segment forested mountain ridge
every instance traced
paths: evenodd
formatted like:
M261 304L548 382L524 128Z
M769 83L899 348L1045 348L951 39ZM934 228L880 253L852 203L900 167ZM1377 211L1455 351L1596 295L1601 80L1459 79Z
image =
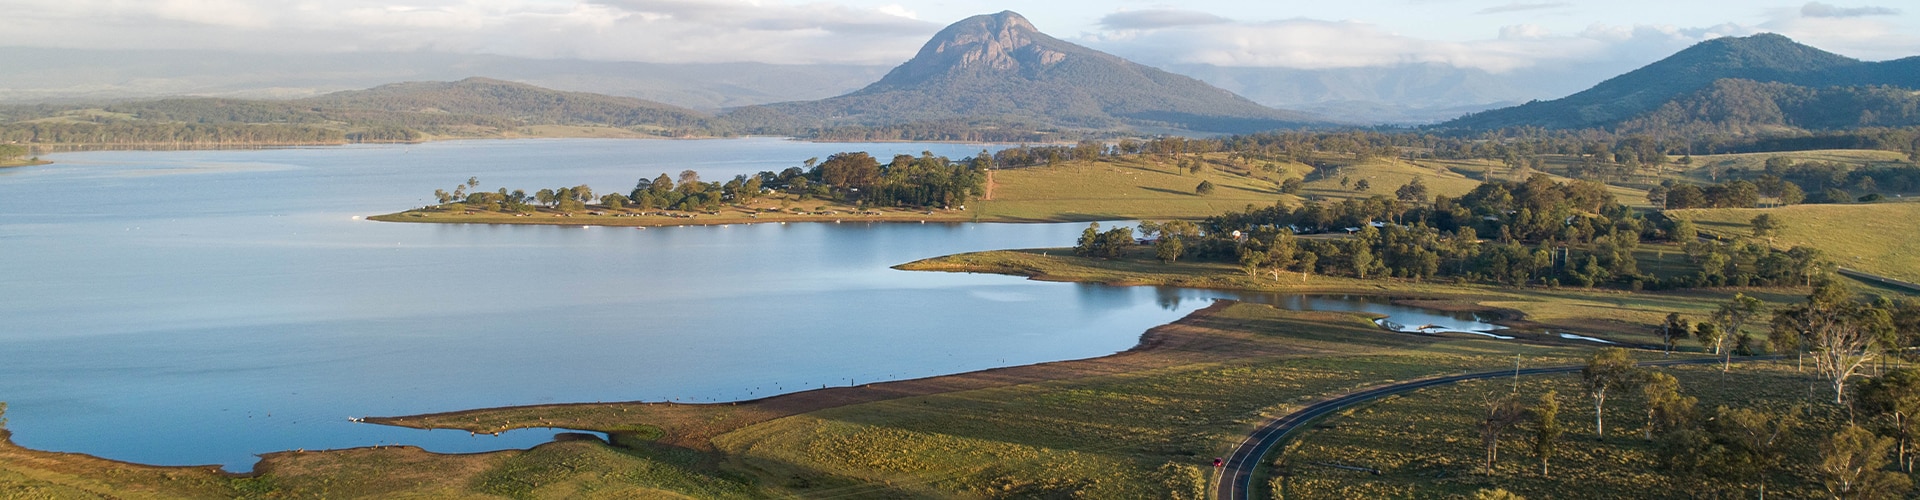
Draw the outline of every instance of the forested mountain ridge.
M1802 130L1839 130L1864 127L1906 127L1920 125L1920 92L1911 89L1887 86L1856 86L1815 88L1782 83L1767 83L1736 79L1723 79L1714 82L1707 88L1664 104L1657 110L1620 122L1614 129L1619 133L1695 137L1711 135L1750 135Z
M1557 100L1532 102L1518 106L1468 115L1441 125L1446 128L1482 130L1526 126L1562 129L1610 128L1657 111L1666 117L1653 121L1681 119L1667 106L1677 103L1683 111L1687 100L1716 99L1711 95L1717 87L1723 96L1741 84L1720 84L1724 79L1802 87L1825 93L1836 87L1874 87L1920 88L1920 56L1885 62L1867 62L1849 58L1804 45L1778 34L1761 34L1745 37L1730 37L1706 41L1654 63L1603 82L1587 90ZM1795 116L1783 116L1776 124L1790 125L1799 122L1831 124L1833 119L1800 120ZM1681 121L1711 121L1710 115L1700 114ZM1741 111L1766 115L1765 110ZM1644 120L1637 122L1643 126L1652 122ZM1859 109L1845 114L1859 115Z
M471 78L454 82L409 82L293 100L254 100L185 97L95 105L29 105L0 107L0 141L49 144L252 143L323 143L353 141L414 141L427 135L460 136L499 135L527 126L554 125L622 128L657 135L710 135L725 129L705 113L640 99L551 90L530 85L482 78Z
M437 113L499 117L540 124L587 124L617 126L703 127L709 125L709 116L698 111L635 98L576 92L557 91L525 84L476 77L453 82L410 82L385 85L365 90L339 92L293 101L293 105L318 109L373 110L433 114Z
M782 103L736 109L724 116L746 130L778 131L856 126L881 126L957 120L986 121L1012 125L1082 129L1115 129L1137 127L1214 132L1240 132L1292 127L1323 121L1307 114L1272 109L1194 79L1160 70L1047 36L1020 15L1011 11L972 17L949 26L926 43L917 55L873 84L849 94L824 100Z

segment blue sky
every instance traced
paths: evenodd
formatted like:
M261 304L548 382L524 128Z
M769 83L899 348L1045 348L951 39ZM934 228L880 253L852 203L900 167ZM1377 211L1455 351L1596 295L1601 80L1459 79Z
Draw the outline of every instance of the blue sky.
M841 0L816 2L763 0L0 0L0 11L9 12L9 30L0 30L0 45L112 49L161 48L288 52L425 51L630 61L895 64L907 58L939 27L974 14L1016 9L1052 35L1149 63L1326 68L1435 63L1503 72L1527 67L1605 62L1643 64L1709 37L1777 32L1833 52L1874 61L1920 54L1920 8L1879 0L1864 3L1712 0L1436 0L1254 1L1190 0L1179 2L1062 0L1014 3L979 0Z

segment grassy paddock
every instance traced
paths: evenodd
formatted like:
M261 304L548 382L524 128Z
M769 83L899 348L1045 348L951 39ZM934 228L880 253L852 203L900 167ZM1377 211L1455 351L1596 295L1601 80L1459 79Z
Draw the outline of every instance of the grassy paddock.
M1758 214L1770 214L1782 224L1779 234L1769 240L1777 247L1805 246L1821 250L1828 258L1845 267L1910 281L1920 281L1920 249L1913 244L1912 236L1920 233L1920 203L1878 203L1839 205L1801 205L1764 209L1694 209L1669 211L1673 216L1693 221L1704 230L1725 236L1752 237L1750 222Z
M1490 475L1482 471L1485 452L1474 424L1484 416L1483 402L1513 393L1512 380L1488 379L1428 389L1360 406L1323 420L1297 438L1271 461L1275 479L1270 483L1288 498L1442 498L1468 496L1481 489L1502 488L1530 498L1675 498L1692 494L1752 496L1737 485L1717 485L1717 492L1698 483L1677 479L1660 465L1657 445L1644 437L1646 418L1640 398L1629 391L1608 399L1606 418L1608 436L1595 438L1593 406L1580 387L1578 373L1524 378L1519 385L1519 399L1531 406L1549 389L1559 393L1561 422L1566 432L1548 474L1543 474L1522 429L1503 434L1498 462ZM1818 463L1812 443L1846 419L1844 412L1825 401L1830 397L1805 373L1796 372L1791 361L1738 364L1732 373L1721 373L1720 367L1703 365L1656 368L1679 378L1685 394L1699 398L1698 410L1709 413L1716 407L1763 408L1777 412L1795 412L1805 424L1790 440L1789 470L1769 480L1768 494L1798 499L1826 496L1809 468ZM1380 470L1378 475L1335 467L1359 467ZM1658 356L1642 352L1640 359L1652 359Z

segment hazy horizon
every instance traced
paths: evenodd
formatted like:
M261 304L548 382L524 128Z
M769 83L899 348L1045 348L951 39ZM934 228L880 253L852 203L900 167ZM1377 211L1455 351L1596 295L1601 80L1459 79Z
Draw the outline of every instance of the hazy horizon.
M560 89L637 97L701 109L823 98L858 89L910 57L937 29L966 17L1010 8L986 2L915 1L757 2L726 0L424 0L279 3L243 0L136 3L18 0L10 2L18 29L0 33L0 59L12 59L11 70L0 70L0 102L138 98L174 95L287 98L408 81L492 77ZM1296 5L1202 0L1175 7L1141 2L1059 2L1016 9L1052 36L1209 82L1269 106L1325 111L1338 106L1363 121L1418 122L1489 107L1562 97L1710 38L1774 32L1830 52L1869 61L1920 55L1920 17L1904 9L1872 4L1701 2L1682 3L1563 1L1390 0ZM733 68L663 71L654 65L751 63Z

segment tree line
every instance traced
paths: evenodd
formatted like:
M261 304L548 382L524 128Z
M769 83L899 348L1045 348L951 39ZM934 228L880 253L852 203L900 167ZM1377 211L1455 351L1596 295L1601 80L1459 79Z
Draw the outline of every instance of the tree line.
M596 197L591 187L585 185L540 189L530 194L525 190L477 191L477 178L449 190L436 190L434 196L441 205L459 202L467 207L510 212L530 212L541 206L568 212L583 210L590 205L611 209L714 211L724 206L742 206L777 193L799 200L815 199L835 201L866 207L910 207L945 208L962 206L983 192L987 170L992 164L992 157L984 153L956 161L924 151L921 156L897 155L884 165L866 152L842 152L830 156L824 161L814 158L779 172L765 171L721 181L704 181L696 171L684 170L676 177L663 173L651 178L640 178L628 193L604 193Z
M1184 258L1238 263L1248 275L1278 279L1295 272L1303 281L1313 274L1367 278L1386 277L1419 280L1445 279L1522 286L1614 286L1630 290L1649 289L1807 284L1828 269L1821 254L1804 246L1785 250L1745 240L1701 241L1692 222L1657 216L1652 220L1619 204L1603 186L1590 181L1557 182L1538 174L1525 182L1489 182L1458 198L1439 197L1422 204L1425 191L1416 180L1396 190L1396 197L1379 196L1325 203L1309 201L1294 207L1283 203L1217 215L1200 222L1142 223L1139 228L1091 226L1074 247L1079 255L1112 259L1143 239L1153 243L1155 256L1166 262ZM1641 270L1636 252L1649 240L1680 243L1694 272L1657 276ZM1341 238L1303 238L1299 236L1329 232L1345 235ZM1763 220L1766 231L1778 231L1777 221Z
M261 144L284 145L325 145L346 143L350 141L345 132L313 125L153 123L118 122L114 123L35 123L0 124L0 141L23 144L81 144L114 145L181 144L202 145L240 145Z

